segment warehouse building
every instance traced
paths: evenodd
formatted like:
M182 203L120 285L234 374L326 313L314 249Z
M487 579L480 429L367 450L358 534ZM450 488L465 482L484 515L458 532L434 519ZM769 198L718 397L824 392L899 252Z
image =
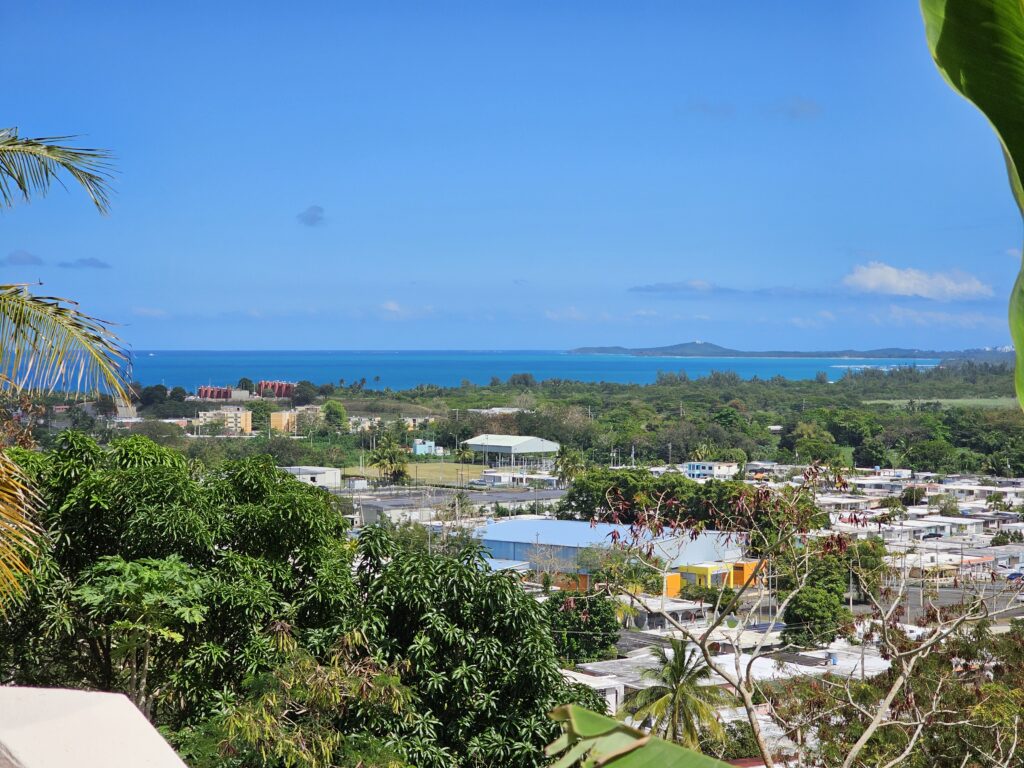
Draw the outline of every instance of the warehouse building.
M483 455L484 464L491 467L528 468L548 469L553 464L553 457L560 449L559 443L532 436L526 436L491 434L482 434L461 443L465 448Z
M629 526L568 520L514 518L489 522L475 531L474 535L494 558L529 562L533 570L579 575L579 587L589 587L589 575L579 556L586 550L612 546L616 541L625 543L630 536ZM652 544L654 554L666 563L670 571L666 576L664 587L666 594L678 594L685 576L679 571L682 567L712 561L736 561L742 554L741 549L718 532L702 532L694 540L687 535L646 538L644 542Z

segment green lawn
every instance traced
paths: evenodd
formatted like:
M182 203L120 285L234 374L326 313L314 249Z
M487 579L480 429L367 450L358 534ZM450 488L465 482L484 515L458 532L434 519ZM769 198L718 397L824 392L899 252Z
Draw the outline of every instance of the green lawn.
M410 478L422 482L428 482L448 484L456 484L460 482L460 467L459 463L443 462L410 462L407 466L407 471ZM343 468L343 476L356 476L377 477L378 473L375 468L354 466ZM464 464L461 478L463 482L478 478L482 475L483 465Z
M943 407L988 408L1017 408L1017 400L1013 397L991 397L989 398L960 398L915 400L919 403L928 402L939 402ZM877 400L864 400L865 404L888 404L896 406L906 406L910 400L904 399L881 399Z

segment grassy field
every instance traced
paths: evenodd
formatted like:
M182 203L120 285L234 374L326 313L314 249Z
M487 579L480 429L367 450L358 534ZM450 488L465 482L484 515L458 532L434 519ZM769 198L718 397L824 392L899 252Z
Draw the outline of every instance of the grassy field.
M459 463L441 462L410 462L407 466L408 476L415 481L449 484L456 484L460 482L460 467ZM354 476L377 477L378 473L375 468L354 466L343 468L343 475ZM478 478L482 475L483 465L464 464L461 478L463 482Z
M964 398L925 400L918 400L917 403L928 402L939 402L943 407L986 408L1017 408L1017 400L1013 397L994 397L990 398ZM907 405L909 401L905 399L893 399L889 400L866 400L864 404L889 404L899 407Z

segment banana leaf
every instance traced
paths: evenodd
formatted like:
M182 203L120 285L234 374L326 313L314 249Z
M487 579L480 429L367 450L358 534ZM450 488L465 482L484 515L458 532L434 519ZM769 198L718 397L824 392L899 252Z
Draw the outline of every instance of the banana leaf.
M550 768L602 768L606 766L610 768L730 768L726 764L697 752L646 734L609 717L592 712L577 705L566 705L551 712L551 718L563 724L563 735L546 748L548 757L562 755Z
M1001 142L1012 192L1019 208L1024 216L1024 189L1021 184L1020 171L1024 166L1024 7L1021 0L921 0L927 42L936 65L950 86L975 105L988 119ZM1018 400L1024 407L1024 263L1011 292L1009 307L1009 325L1016 353L1015 383Z

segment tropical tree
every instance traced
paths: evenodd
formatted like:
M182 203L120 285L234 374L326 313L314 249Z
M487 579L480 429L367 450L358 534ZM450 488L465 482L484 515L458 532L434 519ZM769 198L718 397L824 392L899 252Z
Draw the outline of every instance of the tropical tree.
M322 408L323 416L326 423L330 426L337 428L344 428L346 432L349 424L347 411L342 403L337 400L327 400Z
M27 202L33 194L46 195L54 181L59 183L62 172L69 175L84 188L99 211L105 214L109 209L110 153L105 150L69 146L61 143L75 137L65 136L32 139L20 137L16 128L0 129L0 208L11 208L19 196Z
M125 396L124 366L128 356L106 323L79 311L75 304L59 298L34 296L25 285L0 285L0 397L22 411L29 410L32 396L58 389L98 393L109 391L124 400ZM27 201L34 194L45 194L64 172L84 188L96 206L104 214L108 209L109 154L103 150L71 147L60 143L69 137L31 139L19 137L16 128L0 129L0 209L12 207L19 196ZM36 550L40 532L32 520L39 499L17 465L0 452L0 608L22 590L20 582L28 569L26 562ZM28 443L28 430L5 430L8 442Z
M716 715L716 707L725 702L725 694L716 686L707 684L712 674L697 648L690 646L683 640L672 638L670 649L655 648L654 655L661 668L647 669L642 673L643 679L651 681L652 685L639 691L627 701L621 714L629 714L636 723L650 721L652 732L690 748L698 748L701 733L705 731L718 736L722 735L722 726Z
M455 457L461 464L468 463L473 463L475 459L475 455L474 451L464 446L458 447L455 452Z
M699 444L690 452L689 459L692 461L708 461L714 453L715 449L713 445L705 441Z
M569 666L610 657L614 651L614 645L618 638L620 629L617 614L618 601L604 593L595 592L589 593L562 591L550 595L542 605L550 625L557 655Z
M586 469L586 463L583 454L578 450L562 445L559 449L554 462L556 476L562 485L568 485Z
M369 458L369 465L377 468L384 479L390 482L400 481L406 474L406 468L408 461L408 456L404 447L392 431L385 431L378 440L375 447L371 452Z

